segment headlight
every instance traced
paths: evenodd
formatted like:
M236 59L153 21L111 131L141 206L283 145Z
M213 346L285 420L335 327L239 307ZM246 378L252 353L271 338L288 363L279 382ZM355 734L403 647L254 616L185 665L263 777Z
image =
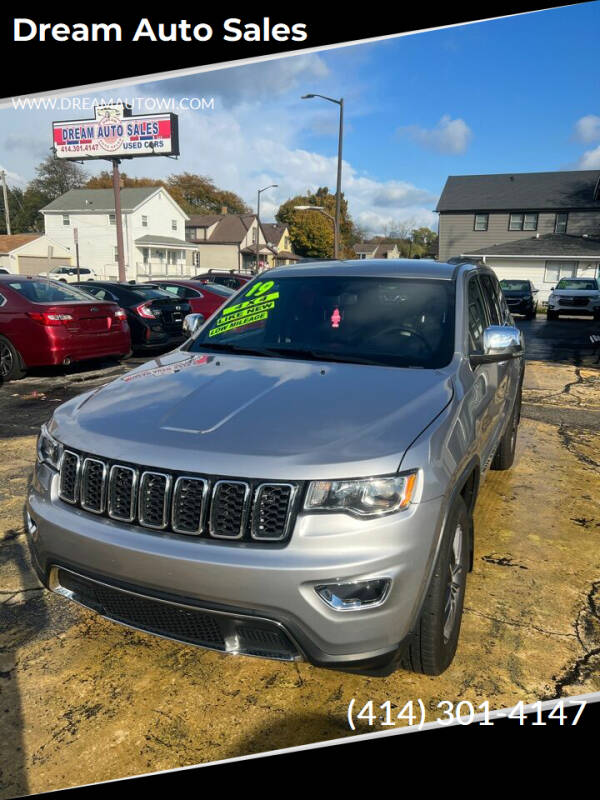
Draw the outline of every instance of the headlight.
M62 455L62 445L48 433L46 425L42 425L37 444L37 453L39 461L47 464L58 471L60 464L60 459Z
M344 512L357 515L361 517L380 516L398 511L405 508L410 504L416 484L417 473L413 472L408 474L377 477L353 480L314 481L310 483L304 505L304 510L315 511Z

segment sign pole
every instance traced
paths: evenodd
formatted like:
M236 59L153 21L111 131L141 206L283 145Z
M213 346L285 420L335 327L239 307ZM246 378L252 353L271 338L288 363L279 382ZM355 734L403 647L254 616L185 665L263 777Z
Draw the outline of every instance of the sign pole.
M78 229L79 228L75 227L73 233L74 231L74 238L76 258L76 267L77 281L80 282L80 267L79 250L78 233Z
M120 187L119 158L112 159L113 169L113 184L115 208L117 243L117 250L118 272L119 282L126 282L126 277L124 255L123 232L121 206Z

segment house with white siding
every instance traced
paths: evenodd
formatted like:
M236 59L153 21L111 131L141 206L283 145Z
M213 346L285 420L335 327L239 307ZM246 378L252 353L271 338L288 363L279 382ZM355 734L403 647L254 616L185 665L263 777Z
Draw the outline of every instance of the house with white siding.
M128 280L150 280L154 277L190 275L191 253L196 247L185 239L185 225L189 218L163 187L140 187L121 189L121 203L126 274ZM113 189L73 189L53 201L42 209L46 236L75 253L75 240L78 240L80 265L94 270L100 278L118 279L116 220Z

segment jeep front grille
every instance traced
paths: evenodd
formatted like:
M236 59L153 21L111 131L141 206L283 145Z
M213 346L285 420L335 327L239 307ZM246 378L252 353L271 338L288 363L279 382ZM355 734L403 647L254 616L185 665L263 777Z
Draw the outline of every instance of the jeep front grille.
M62 500L97 515L106 515L114 520L136 524L155 530L222 540L274 543L287 540L291 534L297 511L301 488L299 484L252 480L228 479L211 476L183 475L154 470L136 465L118 463L66 449L62 459L59 482L59 495Z

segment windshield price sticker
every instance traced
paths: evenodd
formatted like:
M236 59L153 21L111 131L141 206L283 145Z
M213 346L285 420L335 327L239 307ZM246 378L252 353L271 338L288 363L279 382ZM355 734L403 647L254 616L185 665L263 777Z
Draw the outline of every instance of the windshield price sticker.
M275 302L279 297L279 292L272 292L268 291L274 286L274 281L259 281L243 296L251 298L237 303L222 310L221 315L209 333L209 338L237 328L267 319L269 313L275 306Z

